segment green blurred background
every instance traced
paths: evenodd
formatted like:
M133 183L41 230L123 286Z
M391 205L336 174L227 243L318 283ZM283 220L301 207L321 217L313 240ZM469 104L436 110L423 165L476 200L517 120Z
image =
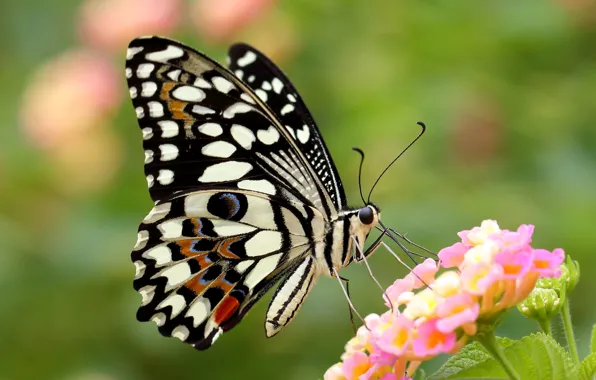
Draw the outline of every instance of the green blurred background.
M351 205L359 205L357 177L358 157L350 148L357 145L367 153L363 181L367 190L385 165L418 133L417 120L427 123L428 133L388 172L372 198L383 209L383 221L434 251L455 242L457 232L490 217L511 230L523 223L536 224L534 246L549 249L561 247L581 263L584 277L570 299L581 356L588 352L589 331L594 321L596 186L596 9L592 0L419 1L287 0L276 2L237 0L234 6L259 10L249 18L229 21L228 30L218 30L218 18L209 14L213 1L176 3L180 19L166 28L138 26L120 35L159 32L182 40L223 62L230 41L245 40L272 55L294 82L316 118L343 179ZM318 379L337 360L352 333L346 303L334 279L321 279L294 322L272 340L264 337L263 320L268 300L262 300L237 328L224 335L208 352L197 352L173 339L161 338L154 325L137 323L134 315L140 299L131 286L134 269L128 255L136 240L136 227L151 207L142 168L141 136L128 97L123 73L125 42L103 45L80 33L84 3L74 0L10 2L0 1L0 249L0 379ZM81 131L45 130L36 130L43 122L27 122L27 115L34 107L24 94L36 85L36 71L66 50L91 48L113 64L120 76L116 78L118 100L90 126L80 118ZM350 279L354 301L361 313L384 312L380 292L362 266L354 265L342 273ZM406 272L391 256L381 250L370 261L384 287ZM497 332L516 339L538 328L513 310ZM133 5L118 12L123 20L103 23L106 31L138 16ZM428 372L436 369L443 357L423 365ZM74 113L82 97L67 104ZM105 0L114 6L127 1ZM54 139L50 147L39 139ZM137 9L147 13L148 4Z

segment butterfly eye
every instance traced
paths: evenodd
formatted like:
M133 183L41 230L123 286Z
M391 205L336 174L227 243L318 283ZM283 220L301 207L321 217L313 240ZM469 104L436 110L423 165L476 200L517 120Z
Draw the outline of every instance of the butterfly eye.
M367 206L368 207L361 208L359 211L358 216L361 222L362 223L368 225L373 223L374 219L374 213L372 208Z

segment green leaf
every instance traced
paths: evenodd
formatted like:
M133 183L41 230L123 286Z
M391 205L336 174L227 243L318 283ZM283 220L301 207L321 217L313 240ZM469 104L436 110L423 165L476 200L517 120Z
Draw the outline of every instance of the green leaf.
M500 338L498 339L504 349L505 355L517 372L521 379L546 380L577 379L578 368L575 368L569 355L553 338L541 333L537 333L517 341ZM481 345L476 342L465 347L456 355L451 358L434 374L428 378L433 380L444 379L509 379L504 371L496 361L483 349Z
M596 353L593 352L587 356L582 362L579 371L579 376L580 380L592 380L596 378ZM592 347L594 347L594 333L592 336Z
M595 353L596 351L596 325L594 325L592 331L591 340L590 351L591 353Z
M425 371L421 369L417 370L414 377L412 378L415 380L427 380L428 378L426 375Z

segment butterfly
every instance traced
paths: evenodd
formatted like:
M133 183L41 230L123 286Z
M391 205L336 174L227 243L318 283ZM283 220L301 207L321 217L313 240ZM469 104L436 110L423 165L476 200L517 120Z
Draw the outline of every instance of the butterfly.
M136 269L133 285L142 298L137 314L138 321L153 321L162 335L175 337L201 350L209 347L226 331L234 327L269 289L279 283L266 311L265 330L267 337L274 336L294 318L319 276L324 275L339 278L338 271L352 262L362 260L376 248L362 252L368 233L380 223L380 208L369 202L358 208L348 208L341 179L314 120L297 91L280 69L260 52L245 44L235 44L229 50L229 63L226 69L208 57L177 41L153 36L134 39L127 49L126 74L130 95L142 133L145 158L144 167L150 195L155 205L139 226L137 242L130 256Z

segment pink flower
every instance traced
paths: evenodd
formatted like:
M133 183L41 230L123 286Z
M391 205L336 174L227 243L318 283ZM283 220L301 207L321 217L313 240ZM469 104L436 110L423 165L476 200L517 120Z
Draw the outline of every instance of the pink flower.
M413 278L407 276L403 279L398 279L391 285L387 288L383 297L385 301L386 306L389 307L392 305L387 300L391 300L392 303L396 303L399 298L403 293L407 292L411 292L414 288L414 284L415 282ZM393 304L394 307L398 305Z
M432 259L428 258L423 263L419 264L407 275L405 279L410 279L413 283L414 290L423 286L430 286L434 282L434 278L439 268L436 262Z
M415 338L412 345L415 354L420 357L435 356L441 353L446 353L451 351L455 345L456 339L456 335L454 332L444 333L438 330L437 325L438 319L434 319L422 323L418 328L418 335L416 339Z
M361 376L366 374L373 365L370 361L368 355L362 352L355 352L350 355L343 361L342 370L344 377L348 380L359 380Z
M462 240L463 243L468 246L474 246L482 244L486 242L490 238L495 235L500 233L501 231L496 221L492 220L484 220L479 227L475 227L470 230L465 230L458 233L458 235Z
M441 266L445 268L458 267L463 261L465 254L469 248L464 243L458 242L449 247L444 248L439 251L438 256L439 257Z
M516 232L504 230L499 238L500 242L501 240L507 249L511 250L523 250L527 249L532 241L532 237L534 229L534 225L521 225Z
M94 52L87 50L75 50L63 54L41 67L25 93L21 108L21 119L25 133L35 145L45 148L58 148L90 128L99 126L110 116L121 101L122 92L122 72L115 68L110 61Z
M473 295L483 295L490 286L497 281L503 278L503 268L499 265L487 263L482 262L468 265L461 270L461 280L463 289L467 292Z
M541 277L559 277L561 274L561 270L559 267L565 259L565 254L563 249L557 248L552 253L546 250L542 249L535 249L533 252L533 262L532 271L539 273Z
M178 25L182 15L182 0L87 0L81 9L79 30L82 41L92 46L116 53L122 52L133 38L143 35L170 35Z
M191 15L194 23L203 36L212 41L222 41L230 38L240 30L263 15L275 2L275 0L196 0L192 6Z
M532 257L533 259L532 251L528 249L526 250L517 252L506 249L495 256L495 263L499 264L503 269L503 278L508 279L517 279L523 277L530 269L532 265Z
M376 341L376 345L382 350L397 356L402 355L408 347L409 344L412 338L413 325L413 321L402 315L394 316L394 317L391 325L381 334L380 338Z
M479 305L475 297L466 293L460 293L445 299L437 308L437 314L439 318L436 325L438 330L444 333L452 332L463 325L475 322L479 312Z
M331 367L325 372L324 376L324 380L346 380L345 376L343 374L342 363L337 363Z

